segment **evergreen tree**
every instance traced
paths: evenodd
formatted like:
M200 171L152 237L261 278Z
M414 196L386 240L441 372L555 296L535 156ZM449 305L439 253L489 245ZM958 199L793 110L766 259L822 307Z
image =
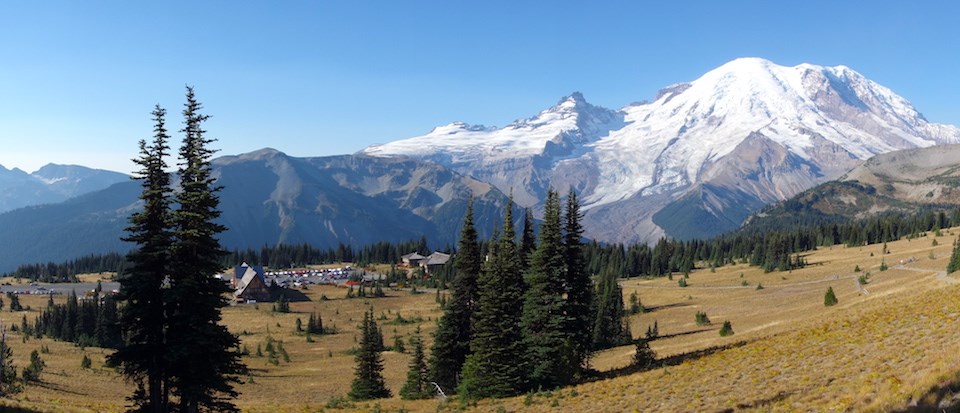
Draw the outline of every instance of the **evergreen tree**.
M168 270L169 253L172 242L172 231L170 211L172 189L164 160L169 151L164 109L157 105L152 112L154 123L154 139L149 145L143 140L139 141L140 157L134 160L141 168L134 179L140 181L142 189L139 199L143 202L143 209L130 217L130 226L126 230L129 235L123 240L135 244L135 248L126 256L130 266L118 278L120 285L117 300L123 303L123 309L117 319L120 331L126 339L126 345L107 357L109 364L119 366L122 374L138 383L145 391L134 394L130 399L142 412L167 412L168 387L166 365L164 302L162 285ZM75 297L71 297L67 303L75 302ZM52 295L48 304L53 306Z
M410 344L413 348L413 354L410 361L409 368L406 381L399 393L401 397L406 400L421 399L431 398L431 392L429 386L428 372L426 364L424 349L420 327L418 326L414 334L410 339Z
M9 308L11 312L23 311L23 308L19 301L19 296L11 292L8 292L7 295L10 300Z
M202 410L238 411L232 400L238 395L233 386L247 370L240 360L239 340L221 324L221 309L229 304L225 295L231 291L226 284L213 276L221 271L220 260L225 254L216 236L226 229L213 221L220 217L218 191L222 188L215 185L210 159L215 151L207 147L213 140L205 137L202 123L210 117L200 113L201 105L195 98L192 87L187 87L184 115L183 142L179 153L181 161L179 165L180 189L175 198L180 207L173 213L174 235L171 257L170 284L167 297L169 327L168 334L170 375L179 399L179 412L192 413Z
M470 344L470 353L463 367L463 378L457 392L468 398L506 397L518 394L526 388L526 367L523 362L525 355L520 318L522 312L523 284L519 251L515 241L516 237L512 219L512 201L506 206L503 232L499 238L491 241L489 251L489 258L485 263L478 282L478 300L474 326L474 334Z
M829 307L834 305L838 303L838 301L832 287L828 287L828 289L826 293L825 294L824 301L824 305Z
M637 292L633 291L629 297L630 303L630 314L636 314L643 313L644 309L639 299Z
M520 254L522 270L525 273L529 267L530 260L533 253L536 249L536 237L534 229L534 224L533 215L530 209L526 208L524 211L524 218L520 244Z
M477 279L480 272L482 260L477 232L473 222L473 202L471 198L468 204L454 265L456 273L452 283L451 295L445 307L443 316L439 319L430 358L430 376L444 391L453 392L459 383L459 378L463 364L469 352L469 345L473 329L472 320L477 298Z
M282 294L277 301L273 306L273 312L286 313L290 313L289 300Z
M6 340L6 328L0 322L0 396L6 396L20 391L20 387L16 380L16 369L13 363L13 353Z
M695 321L698 326L702 326L711 324L711 322L709 318L705 312L701 311L697 311L696 315L695 316Z
M555 191L548 190L538 248L532 256L529 270L525 277L528 288L525 294L522 315L522 321L525 345L528 352L530 384L532 388L552 388L571 382L573 375L579 366L573 351L573 341L564 333L568 320L565 314L564 284L565 274L564 247L562 241L560 218L561 212L559 197Z
M573 348L574 368L584 368L591 351L592 334L594 319L591 313L594 298L592 284L589 276L586 271L582 242L583 230L581 223L582 216L579 203L575 191L571 188L568 193L564 223L564 242L565 294L566 298L565 313L566 317L565 334L571 341ZM620 306L622 310L622 296Z
M308 319L306 331L309 334L325 334L324 330L321 317L320 317L314 313L311 313Z
M719 332L719 335L723 337L729 336L734 334L734 331L733 331L731 322L728 320L723 323L722 327Z
M617 281L617 275L607 268L600 275L596 290L597 301L594 308L595 312L591 338L592 349L598 350L627 343L633 338L628 336L625 329L623 316L624 312L622 290Z
M378 329L373 315L373 311L370 307L365 313L361 328L360 348L355 357L356 364L355 375L348 397L358 401L390 397L390 391L386 388L382 374L383 364L378 346L382 346L382 340L377 334Z
M37 382L41 381L41 374L45 366L45 364L40 357L38 350L33 350L31 353L31 360L29 365L23 369L22 375L23 381L33 382Z
M654 351L649 347L649 340L642 338L636 340L635 356L634 354L633 364L638 367L645 370L653 367L656 361L656 356Z
M953 249L947 268L947 273L952 273L960 270L960 241L955 240Z

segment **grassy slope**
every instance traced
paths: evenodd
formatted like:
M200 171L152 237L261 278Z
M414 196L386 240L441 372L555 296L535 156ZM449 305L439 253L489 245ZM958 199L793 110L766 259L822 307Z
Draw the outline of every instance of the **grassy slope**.
M654 310L630 319L633 334L640 335L656 320L662 337L651 346L670 366L632 374L627 367L633 350L631 346L608 350L595 356L592 366L612 377L538 396L479 402L477 410L493 411L502 406L509 411L643 411L798 410L883 411L905 407L913 400L930 402L936 396L929 392L960 373L960 338L954 325L960 320L960 286L937 274L945 266L956 231L938 238L939 246L932 246L932 237L889 243L890 254L881 255L881 246L822 249L806 257L813 266L793 272L764 274L755 268L736 266L692 273L686 289L667 279L624 281L625 296L636 290L645 306ZM254 371L253 381L240 386L239 405L249 412L322 410L332 397L347 394L352 376L353 358L344 351L355 345L356 324L362 316L364 300L343 300L345 290L327 287L308 290L313 302L291 304L299 314L273 314L268 305L232 307L225 312L225 321L253 353L268 335L283 342L293 361L274 366L253 355L245 360ZM101 365L105 351L46 340L22 342L15 332L11 337L17 367L26 366L31 350L45 344L52 352L42 355L47 364L43 386L30 386L11 403L54 411L119 411L133 388ZM408 292L390 292L391 297L367 301L391 320L399 309L405 318L421 316L428 343L439 312L432 293L411 296ZM297 316L306 322L308 311L319 310L326 326L337 324L339 335L317 337L313 344L292 333ZM378 403L384 410L435 411L439 402L434 400L411 402L395 398L353 405L357 410L368 411ZM403 383L409 355L389 352L384 354L388 387L395 393ZM382 325L387 345L391 345L394 327L405 338L417 325ZM871 273L866 295L857 290L855 265ZM841 304L825 309L822 296L829 285L835 290ZM732 322L736 335L722 339L717 332L724 319ZM694 313L705 310L714 324L696 327ZM94 369L85 371L78 368L84 351L94 360ZM21 313L0 312L4 324L19 323ZM42 308L44 297L25 297L22 303ZM918 260L899 269L896 263L911 256ZM878 271L882 259L892 268ZM320 293L332 300L319 301Z

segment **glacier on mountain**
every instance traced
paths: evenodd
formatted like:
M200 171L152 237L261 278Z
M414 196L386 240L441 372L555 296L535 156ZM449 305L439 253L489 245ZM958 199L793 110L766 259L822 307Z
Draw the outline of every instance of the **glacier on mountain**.
M615 111L590 104L577 92L537 115L497 128L454 123L439 127L425 135L369 147L361 152L374 156L406 156L434 161L495 185L504 192L512 191L520 206L538 207L547 187L576 189L583 199L588 236L608 241L649 241L663 235L679 236L666 227L684 226L681 222L654 223L654 214L675 207L693 191L707 190L710 196L693 209L717 218L730 208L755 209L759 205L788 197L808 186L835 178L868 157L893 150L960 142L960 129L954 126L929 123L907 100L845 66L824 67L805 63L787 68L759 58L740 58L727 63L690 82L673 84L661 90L651 102L631 104ZM762 164L748 165L727 157L746 157ZM682 208L692 208L686 200Z

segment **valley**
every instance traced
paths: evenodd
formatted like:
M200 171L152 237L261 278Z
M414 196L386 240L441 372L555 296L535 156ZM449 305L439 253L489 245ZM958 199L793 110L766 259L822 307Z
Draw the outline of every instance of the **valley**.
M639 337L656 321L660 337L650 343L664 367L636 373L629 368L634 349L632 345L599 352L590 362L600 376L585 384L504 400L483 400L466 408L479 411L599 411L781 411L800 410L881 411L905 409L912 404L935 406L939 397L953 397L947 386L956 382L960 366L953 356L960 343L953 327L960 316L960 285L942 273L960 229L887 243L887 255L882 244L859 247L832 246L805 253L809 266L788 272L767 272L740 264L692 271L684 288L678 285L681 273L668 278L622 280L625 301L635 291L647 312L629 317L633 337ZM357 411L428 411L461 409L460 402L405 401L396 396L405 376L410 355L392 351L384 352L386 386L393 391L393 398L354 403L343 400L353 375L354 361L348 350L356 345L357 326L367 304L372 305L388 348L396 335L406 339L419 324L429 347L439 310L434 290L412 295L408 289L387 291L387 298L346 299L346 289L314 285L304 292L312 301L291 303L291 314L274 313L269 303L235 305L224 310L224 322L252 354L242 359L253 371L238 388L237 404L246 412ZM22 341L17 333L7 332L17 367L24 367L30 351L46 345L44 381L13 397L14 404L42 411L82 412L123 410L123 400L133 389L102 362L107 350L42 339ZM312 336L313 343L294 331L297 317L304 322L312 311L320 314L325 326L336 326L337 334ZM45 304L45 296L23 296L22 303L32 311L0 313L4 326L19 324L22 316L32 319ZM256 357L256 348L265 346L268 338L282 343L291 360L272 364L267 356ZM824 308L826 287L834 288L839 304ZM724 321L731 321L735 335L722 338L717 332ZM712 324L697 326L694 314L705 311ZM83 353L94 359L92 369L79 368ZM858 288L858 277L865 276L868 282Z

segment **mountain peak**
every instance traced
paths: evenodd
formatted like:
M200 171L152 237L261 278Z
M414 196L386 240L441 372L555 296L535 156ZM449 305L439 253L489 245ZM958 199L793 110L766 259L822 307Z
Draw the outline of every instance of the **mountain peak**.
M251 152L239 155L237 156L241 159L251 159L255 160L270 159L278 157L288 157L285 153L276 149L268 147L266 147Z
M741 57L732 60L719 67L722 68L735 68L758 67L766 68L772 66L780 66L770 60L758 57Z
M582 93L578 91L574 91L573 93L562 98L557 104L557 106L562 106L565 104L571 104L575 105L582 104L587 104L587 103Z

